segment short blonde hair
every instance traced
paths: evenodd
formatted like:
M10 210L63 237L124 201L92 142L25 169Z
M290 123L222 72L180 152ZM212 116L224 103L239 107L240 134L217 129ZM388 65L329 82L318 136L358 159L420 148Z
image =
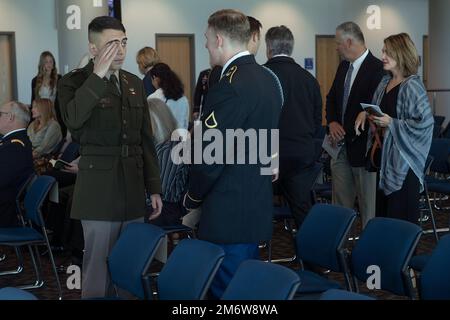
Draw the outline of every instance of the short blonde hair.
M177 122L175 118L167 105L161 100L156 98L152 98L147 100L150 116L151 124L153 132L153 136L155 145L163 143L171 139L171 135L177 128Z
M400 71L404 77L409 77L409 76L417 74L419 65L419 59L416 47L410 37L407 33L399 33L401 34L392 35L385 39L384 42L386 50L386 54L397 62Z
M136 58L136 61L138 65L140 70L144 73L147 68L151 67L160 62L160 58L156 50L150 47L144 47L138 51Z

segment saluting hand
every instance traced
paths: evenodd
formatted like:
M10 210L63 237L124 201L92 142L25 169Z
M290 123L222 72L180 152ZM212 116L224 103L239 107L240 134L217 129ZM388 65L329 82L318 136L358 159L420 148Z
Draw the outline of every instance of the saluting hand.
M163 205L162 202L161 198L159 194L153 194L150 196L152 205L153 211L149 218L149 220L153 220L157 218L161 214Z
M111 65L119 50L119 45L120 45L118 41L114 41L106 44L100 51L94 62L94 68L93 72L99 76L100 78L104 78L109 70Z

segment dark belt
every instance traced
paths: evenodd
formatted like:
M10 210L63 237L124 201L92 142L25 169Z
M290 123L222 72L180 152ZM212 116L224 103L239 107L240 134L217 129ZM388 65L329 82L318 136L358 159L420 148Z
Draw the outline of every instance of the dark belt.
M95 146L82 146L80 149L80 156L94 156L98 155L99 156L106 155L126 157L138 155L142 155L143 153L142 147L136 146L123 145L115 147Z

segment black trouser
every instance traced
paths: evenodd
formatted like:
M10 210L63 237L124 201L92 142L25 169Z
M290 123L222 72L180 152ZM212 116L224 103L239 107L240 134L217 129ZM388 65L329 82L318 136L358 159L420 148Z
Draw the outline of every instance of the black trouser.
M417 224L420 216L419 203L420 205L420 184L419 180L412 170L410 168L401 189L390 194L387 197L382 190L377 189L376 212L376 217L385 217L405 220ZM379 172L377 175L377 186L379 181Z
M316 176L313 167L301 169L284 174L280 174L279 186L283 195L287 201L290 209L296 221L298 228L302 224L312 205L312 188L317 177Z

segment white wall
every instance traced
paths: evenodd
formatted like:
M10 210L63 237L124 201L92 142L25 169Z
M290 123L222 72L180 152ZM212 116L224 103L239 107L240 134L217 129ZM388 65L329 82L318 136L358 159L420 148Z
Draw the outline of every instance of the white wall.
M196 50L196 76L203 69L208 68L208 54L204 46L204 33L208 16L215 11L226 7L238 9L259 19L263 25L263 35L271 26L285 24L293 31L296 41L294 57L302 66L305 57L315 57L315 35L320 34L334 34L335 28L339 23L352 19L361 25L366 36L368 45L375 55L380 55L383 38L390 34L406 31L410 33L421 55L422 49L422 36L428 32L428 0L226 0L122 0L122 15L129 39L128 56L124 67L131 72L138 74L135 58L136 53L142 46L155 46L155 33L194 33ZM16 31L16 44L19 100L29 103L31 95L30 82L36 73L39 54L46 49L53 52L58 63L58 50L57 31L55 27L55 0L0 0L0 31ZM368 31L365 25L367 6L372 4L380 5L382 10L382 30ZM260 64L265 62L265 45L262 43L257 59ZM86 42L78 44L84 48Z
M263 36L270 26L285 24L293 31L296 42L293 56L302 66L306 57L315 57L315 35L334 34L336 26L342 22L352 20L360 24L365 34L368 46L376 56L380 56L384 38L391 34L402 32L409 32L417 46L420 55L422 51L422 38L428 31L428 0L282 0L226 0L122 0L122 16L129 38L128 57L124 67L134 73L139 73L135 61L135 54L143 46L155 46L155 33L195 33L196 61L196 76L202 70L208 67L208 54L204 46L205 41L204 36L208 16L216 10L224 8L235 8L255 17L263 23ZM382 12L382 30L369 31L366 26L367 15L366 11L369 5L380 5ZM257 59L260 64L266 62L265 45L263 40Z
M47 50L51 51L58 63L58 50L57 31L55 27L55 9L54 0L0 0L0 31L10 31L15 32L16 48L16 56L18 87L18 99L27 104L31 102L31 80L37 73L37 69L39 58L41 52Z

